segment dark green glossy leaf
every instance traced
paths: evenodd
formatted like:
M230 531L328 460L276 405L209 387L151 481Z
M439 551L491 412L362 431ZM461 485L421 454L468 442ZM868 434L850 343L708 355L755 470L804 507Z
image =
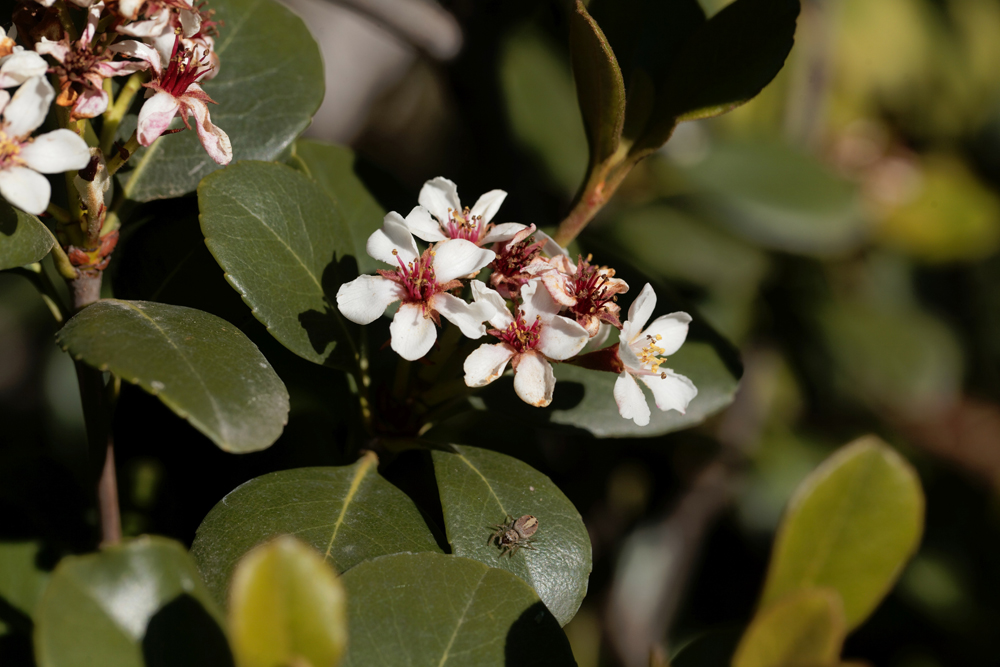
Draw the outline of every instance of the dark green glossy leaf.
M685 172L704 193L699 201L713 212L735 232L763 246L784 251L823 256L842 254L858 246L865 240L869 225L863 215L860 194L856 186L834 174L816 159L781 143L757 143L724 144L716 146L704 160L686 168Z
M89 306L68 321L56 336L58 344L75 358L102 370L107 370L155 395L174 412L184 418L224 450L239 453L261 450L270 446L282 432L289 410L289 397L283 383L254 344L236 327L216 316L194 309L151 302L106 299Z
M233 663L223 628L223 618L199 576L196 567L180 544L163 538L144 537L91 554L64 558L53 573L36 615L35 654L39 667L143 667L147 665L206 667L231 667Z
M10 269L38 262L48 254L55 242L55 238L46 226L36 217L19 210L0 200L0 270Z
M638 146L644 148L656 148L667 140L676 122L719 115L755 97L780 71L793 44L800 0L734 0L694 32L672 62L664 77L656 82L657 96L650 123Z
M341 283L356 276L356 263L349 257L355 248L352 231L321 186L304 174L280 163L242 162L210 175L198 188L202 230L210 251L225 271L227 279L277 340L306 360L347 369L356 367L357 359L347 324L335 306L335 295Z
M843 448L833 455L800 485L788 508L777 535L761 604L762 608L800 590L816 587L830 587L842 597L847 629L855 628L868 617L892 586L917 546L923 529L924 499L919 480L911 466L894 451L874 436L867 436Z
M211 510L197 530L192 552L209 587L219 600L224 600L237 561L255 546L278 535L292 534L318 550L339 572L344 572L369 558L404 551L441 551L425 520L411 500L377 473L377 459L374 454L368 454L352 466L305 468L276 472L253 479L231 492Z
M488 450L465 446L453 446L454 452L436 451L432 453L449 542L455 555L476 559L490 566L507 570L530 584L562 626L572 619L586 594L592 565L589 535L576 508L549 478L515 458ZM507 515L517 518L533 514L539 523L531 546L505 556L496 544L487 544L496 524L504 524Z
M309 140L300 139L295 142L290 163L317 183L332 200L337 213L351 233L353 244L352 254L357 260L359 273L371 273L384 266L369 256L366 250L367 238L382 226L386 212L370 193L354 171L355 155L351 148Z
M467 558L428 553L424 554L396 554L368 561L344 574L342 579L348 593L349 645L342 667L367 667L371 665L423 665L441 667L507 667L561 667L575 664L569 644L557 622L530 587L514 575Z
M606 160L617 151L625 118L625 87L616 58L601 29L589 14L582 0L576 0L575 8L570 17L570 47L579 102L590 145L591 164L596 165Z
M744 635L733 658L732 667L782 667L834 665L838 663L846 632L843 605L837 592L828 588L800 590L761 610L754 618Z
M316 551L292 537L283 536L250 552L240 562L234 575L229 608L230 632L238 667L276 667L286 665L304 665L332 667L338 664L347 643L346 601L344 587L332 569Z
M212 0L211 7L222 24L215 50L222 60L218 76L204 83L204 89L218 104L211 107L212 121L230 136L235 160L275 160L309 124L324 95L323 65L318 47L301 19L274 0ZM125 195L138 201L180 196L194 190L203 177L219 168L201 146L194 131L185 130L177 134L161 137L152 146L137 153L130 161L134 168L123 176Z

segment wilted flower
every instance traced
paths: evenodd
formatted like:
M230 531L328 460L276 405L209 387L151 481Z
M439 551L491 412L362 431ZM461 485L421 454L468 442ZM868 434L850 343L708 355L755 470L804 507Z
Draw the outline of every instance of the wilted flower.
M379 270L377 275L364 275L340 287L337 294L338 308L347 319L359 324L369 324L381 316L389 305L397 301L402 301L390 327L392 348L406 360L420 359L432 348L437 336L435 325L440 325L440 316L444 316L470 338L479 338L485 334L484 322L493 315L493 306L483 303L469 304L449 292L461 286L458 278L480 270L493 259L494 253L461 239L442 241L420 254L404 220L397 212L391 212L385 217L383 227L368 238L366 250L373 258L398 267L394 270ZM416 208L406 219L427 214Z
M575 265L564 255L559 255L550 259L550 264L557 270L545 272L542 276L543 283L555 300L567 308L591 336L597 336L602 322L620 329L622 326L619 320L620 308L616 302L617 295L628 291L628 285L625 281L615 277L615 270L607 267L590 265L591 256L579 257Z

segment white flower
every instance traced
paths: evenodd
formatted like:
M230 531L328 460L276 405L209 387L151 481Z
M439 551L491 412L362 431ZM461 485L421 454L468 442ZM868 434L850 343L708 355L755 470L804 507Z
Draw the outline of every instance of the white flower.
M457 278L479 271L494 258L494 253L464 240L444 240L420 254L404 220L397 212L391 212L385 217L383 227L370 236L366 247L368 254L378 260L398 266L395 270L379 270L377 275L364 275L340 287L337 294L338 308L347 319L359 324L369 324L381 316L389 305L397 301L402 301L390 327L392 348L403 358L411 361L421 358L432 348L437 336L435 324L439 325L441 315L457 326L466 337L479 338L485 334L484 322L493 316L493 306L485 303L469 304L449 292L462 284ZM427 214L418 207L406 219Z
M0 88L7 88L21 85L29 79L45 75L48 69L48 63L36 52L24 49L24 47L16 45L15 41L17 33L16 28L12 26L6 36L2 38L2 49L6 54L0 60Z
M681 346L686 338L691 317L687 313L677 312L659 317L643 330L656 305L656 296L651 286L647 283L630 308L621 332L618 353L625 368L616 380L614 394L621 416L643 427L649 423L650 410L636 379L641 380L652 391L656 405L662 411L673 409L683 414L690 402L697 394L697 389L689 379L670 370L661 368L666 356L675 353Z
M507 195L505 191L493 190L481 196L471 210L462 208L455 183L443 177L438 177L425 183L417 200L431 214L415 218L407 223L410 232L428 243L449 239L463 239L481 246L510 239L525 226L517 223L490 224Z
M464 368L466 385L474 387L485 386L501 376L510 360L515 373L514 387L518 396L527 403L539 407L545 407L551 403L556 379L548 360L565 360L578 354L590 338L585 329L573 320L558 315L560 307L536 279L522 286L521 291L522 302L516 316L512 316L500 294L479 281L471 282L475 301L491 303L497 313L489 321L496 328L489 333L501 339L502 343L482 345L465 359Z
M43 123L56 92L43 75L28 80L18 89L12 99L7 91L0 89L0 109L3 118L0 124L0 193L7 201L28 213L39 214L46 210L51 195L49 182L41 173L57 173L85 168L91 159L89 148L83 139L70 130L59 129L31 139L30 134Z

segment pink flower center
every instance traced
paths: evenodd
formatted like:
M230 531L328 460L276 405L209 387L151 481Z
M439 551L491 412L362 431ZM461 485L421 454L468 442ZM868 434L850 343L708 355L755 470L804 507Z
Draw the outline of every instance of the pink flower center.
M399 255L397 251L393 250L400 268L396 270L378 270L379 275L400 285L406 291L406 296L401 300L405 303L412 302L426 302L435 294L441 291L443 287L437 283L433 266L434 255L432 250L428 248L422 255L407 263Z
M610 279L615 275L613 270L603 272L589 264L589 255L587 259L579 258L577 272L571 281L570 292L578 302L570 309L575 313L582 315L594 315L608 304L616 299L617 290L609 288Z
M186 93L191 86L212 69L212 64L205 64L209 57L207 50L203 55L202 59L194 62L194 52L181 47L180 38L175 38L172 54L168 66L156 83L157 88L176 97L180 97Z
M478 244L479 239L483 236L484 229L482 225L482 216L472 216L467 206L462 212L449 208L448 210L449 220L444 226L446 232L449 238L466 240Z
M540 330L542 325L540 317L536 317L535 321L529 326L525 321L523 311L518 310L513 322L503 330L490 329L489 333L511 347L519 354L535 348L539 342Z

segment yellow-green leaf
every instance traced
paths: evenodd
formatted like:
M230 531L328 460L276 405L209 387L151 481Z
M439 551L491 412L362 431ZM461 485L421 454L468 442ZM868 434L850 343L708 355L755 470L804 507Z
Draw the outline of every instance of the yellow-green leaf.
M339 663L347 643L346 597L343 586L330 566L310 547L290 536L283 536L252 551L241 560L236 569L230 593L229 618L233 650L238 667L333 667Z
M798 591L761 610L755 617L742 638L732 662L733 667L814 667L837 664L846 633L843 605L839 595L833 589L821 588Z
M868 435L841 449L827 460L801 484L792 500L778 532L762 600L762 608L798 590L816 587L831 587L841 595L848 629L854 629L872 612L889 590L919 543L923 527L924 499L917 475L909 464L878 438Z

